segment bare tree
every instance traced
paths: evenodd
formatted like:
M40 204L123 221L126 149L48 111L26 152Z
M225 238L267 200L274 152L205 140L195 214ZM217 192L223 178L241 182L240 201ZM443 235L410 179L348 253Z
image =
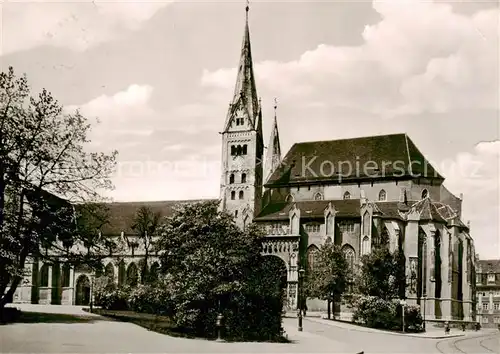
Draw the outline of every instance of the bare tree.
M154 246L154 239L161 223L161 212L154 212L150 207L142 206L138 210L133 222L132 229L136 231L143 246L145 254L140 272L141 272L141 283L147 282L148 278L148 264L150 252Z
M89 203L101 201L100 192L112 187L110 177L115 168L116 152L108 154L89 151L88 136L90 124L78 111L67 113L45 88L36 98L31 96L26 76L17 78L12 67L6 72L0 73L0 309L11 299L24 274L24 267L29 259L46 258L50 261L59 256L70 262L90 262L102 256L105 249L94 219L99 213L100 208L78 208ZM84 222L83 213L88 216ZM77 225L80 230L76 232Z

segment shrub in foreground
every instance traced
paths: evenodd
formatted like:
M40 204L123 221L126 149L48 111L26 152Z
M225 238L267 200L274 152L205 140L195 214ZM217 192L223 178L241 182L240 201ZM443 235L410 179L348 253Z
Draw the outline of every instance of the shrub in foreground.
M353 303L355 310L353 314L353 321L372 328L392 330L401 330L402 323L401 306L398 300L386 300L373 296L360 296L355 298ZM409 332L421 332L423 329L423 322L419 305L410 305L405 307L405 330Z
M109 288L95 294L95 304L101 307L106 310L112 310L121 311L129 309L128 304L128 300L130 292L130 288L125 288L109 289Z

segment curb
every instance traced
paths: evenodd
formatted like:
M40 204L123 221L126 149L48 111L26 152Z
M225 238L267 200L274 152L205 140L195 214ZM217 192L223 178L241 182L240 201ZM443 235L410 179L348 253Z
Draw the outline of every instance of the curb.
M443 339L450 338L463 337L467 335L463 333L450 334L446 335L445 334L441 335L427 335L429 336L413 333L401 333L382 330L377 330L359 326L359 328L353 328L351 329L347 328L345 329L369 333L375 333L392 335L418 338L427 339ZM324 323L331 326L338 327L342 327L333 325L337 321L333 320L325 320L319 317L320 320L318 320L318 317L314 318L310 317L311 321L319 323ZM339 322L346 323L341 321Z

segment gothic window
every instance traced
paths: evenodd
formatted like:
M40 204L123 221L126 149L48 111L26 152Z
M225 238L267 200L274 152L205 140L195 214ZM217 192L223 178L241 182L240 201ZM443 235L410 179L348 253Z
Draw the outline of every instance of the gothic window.
M309 270L313 270L317 254L319 251L319 249L314 245L312 245L308 248L307 253L307 265Z
M390 240L388 239L390 238L389 233L386 227L384 227L380 236L380 246L386 246L388 245Z
M424 199L428 197L428 190L426 189L424 189L421 194L421 199Z
M229 179L229 183L232 184L234 183L235 179L235 178L234 174L231 174Z
M361 249L362 255L365 255L369 253L369 237L367 236L365 236L362 241L362 245Z
M236 155L241 155L242 153L242 146L240 145L238 145L236 149Z
M241 183L246 183L246 175L244 172L241 176Z
M363 235L370 235L371 224L370 215L368 211L367 210L364 214L363 219Z
M379 201L385 201L387 197L386 195L386 191L382 189L379 193L379 198L378 196Z
M347 191L346 191L343 196L343 199L346 200L350 199L351 197L350 193Z
M241 118L240 121L240 125L244 125L244 118Z
M306 224L305 226L306 232L311 233L316 233L320 231L320 224Z
M49 268L47 264L43 264L43 265L40 272L40 286L43 287L48 287L49 281Z
M354 222L352 221L344 221L339 224L341 232L354 232Z
M323 195L320 193L316 193L314 197L314 200L319 200L317 201L322 200L323 200Z
M345 258L348 264L349 270L352 271L354 270L355 254L355 252L353 248L349 245L345 245L342 250Z
M238 211L237 209L234 213L234 217L237 218L238 216Z
M243 191L239 191L239 198L241 201L244 197L244 192Z
M231 200L235 200L235 193L236 195L235 191L231 191Z
M237 154L237 150L236 146L232 145L231 148L231 155L233 156Z
M242 148L242 155L247 155L247 145L243 145Z

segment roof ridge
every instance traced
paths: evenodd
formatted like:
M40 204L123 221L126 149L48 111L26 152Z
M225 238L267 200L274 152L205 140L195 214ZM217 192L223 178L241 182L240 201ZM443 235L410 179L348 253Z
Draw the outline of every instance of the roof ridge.
M197 199L190 199L170 200L149 200L129 201L115 201L104 203L105 204L136 204L151 203L155 203L176 202L185 202L206 201L211 201L220 199L218 198L199 198Z
M388 134L370 135L354 137L349 138L335 139L324 140L308 141L297 142L293 145L307 144L316 143L328 142L337 141L354 140L371 138L384 137L399 136L406 135L406 133L395 133L391 134Z

